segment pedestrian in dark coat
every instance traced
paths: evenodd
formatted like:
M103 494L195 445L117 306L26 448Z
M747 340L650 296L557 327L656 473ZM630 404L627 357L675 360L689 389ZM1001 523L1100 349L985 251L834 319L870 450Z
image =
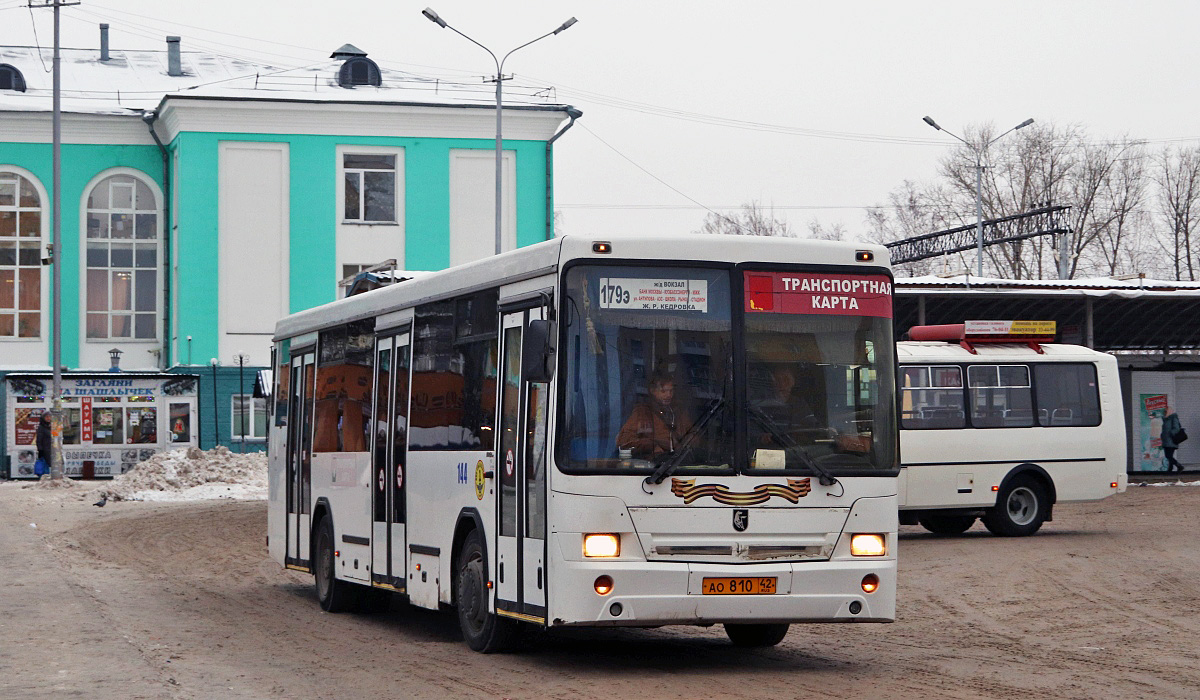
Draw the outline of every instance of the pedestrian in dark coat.
M1177 470L1181 472L1184 470L1182 464L1175 459L1175 453L1179 446L1178 436L1182 429L1180 419L1174 410L1168 406L1161 430L1160 438L1165 457L1167 461L1167 471Z
M43 462L45 471L48 472L51 464L52 448L52 439L51 416L49 411L45 411L40 417L36 432L36 446L38 454L38 459Z

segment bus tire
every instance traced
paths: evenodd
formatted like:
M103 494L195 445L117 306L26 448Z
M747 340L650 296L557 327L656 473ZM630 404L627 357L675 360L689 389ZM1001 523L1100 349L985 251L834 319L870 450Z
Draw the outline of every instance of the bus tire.
M313 570L318 601L322 609L332 613L344 612L355 608L358 601L357 586L337 579L335 573L334 546L334 536L331 516L325 514L318 525L314 546L314 555Z
M949 536L962 534L973 526L978 517L970 515L922 514L918 520L919 524L930 532L935 534Z
M727 622L724 626L727 635L734 646L744 648L770 647L779 644L785 637L791 625L783 623L733 624Z
M988 510L982 519L986 528L995 535L1013 537L1033 535L1045 520L1050 505L1046 489L1038 480L1028 475L1021 474L1012 479L999 494L996 505Z
M480 531L476 529L471 531L465 538L457 560L454 582L454 594L460 626L466 643L472 650L484 653L502 652L511 648L517 636L518 624L515 620L504 618L488 611L488 590L485 574L484 548Z

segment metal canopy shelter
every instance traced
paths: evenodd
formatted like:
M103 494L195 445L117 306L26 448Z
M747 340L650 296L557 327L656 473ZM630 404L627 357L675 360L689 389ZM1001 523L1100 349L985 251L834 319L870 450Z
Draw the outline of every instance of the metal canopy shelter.
M957 323L970 319L993 320L1055 320L1058 325L1060 342L1076 342L1103 351L1175 352L1200 350L1200 283L1138 279L1130 281L1106 279L1068 280L1017 280L920 277L897 279L895 287L894 326L898 339L913 325Z

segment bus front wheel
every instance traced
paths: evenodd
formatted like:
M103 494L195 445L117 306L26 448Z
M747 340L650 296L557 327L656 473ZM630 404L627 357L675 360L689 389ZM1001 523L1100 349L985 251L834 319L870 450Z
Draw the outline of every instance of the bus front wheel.
M337 579L335 573L334 546L334 536L331 516L325 514L318 525L315 541L313 569L318 600L322 609L332 613L344 612L353 608L357 603L357 586Z
M454 582L454 594L460 626L467 644L472 650L484 653L500 652L511 648L518 630L518 622L504 618L488 611L488 589L485 575L484 552L482 537L478 530L473 530L466 538L459 554Z
M987 511L983 518L983 522L987 529L995 535L1012 537L1032 535L1040 528L1046 517L1049 502L1046 490L1040 482L1026 475L1014 477L1000 493L995 506Z
M726 623L724 627L727 635L734 646L748 648L773 646L779 644L785 637L789 629L789 624L785 623L771 624L736 624Z
M918 521L920 525L932 533L940 535L959 535L970 529L976 520L976 516L970 515L954 515L926 514L919 517Z

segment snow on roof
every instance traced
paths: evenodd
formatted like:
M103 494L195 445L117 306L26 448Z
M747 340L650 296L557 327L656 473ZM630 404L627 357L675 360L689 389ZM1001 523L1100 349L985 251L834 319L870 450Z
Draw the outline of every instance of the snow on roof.
M336 79L342 60L327 59L307 66L282 66L259 63L219 54L194 51L181 51L182 76L168 76L167 52L155 50L110 50L110 61L100 61L100 50L63 48L61 52L61 103L63 112L99 114L129 114L157 108L165 96L177 95L267 100L315 100L335 102L398 102L440 105L494 105L494 88L477 81L450 82L381 67L382 86L340 87ZM0 111L50 111L52 107L52 49L23 46L0 46L0 64L9 64L21 71L27 86L26 92L0 90ZM518 88L505 93L505 105L522 104L558 110L564 107L541 97L530 97L531 90ZM349 44L337 50L362 51Z
M1117 279L1100 277L1066 280L1017 280L997 278L958 276L950 277L921 276L895 279L895 288L898 293L921 291L943 291L948 292L965 291L996 293L1018 293L1043 292L1095 296L1107 296L1111 295L1130 296L1167 293L1200 296L1200 282L1165 280L1158 280L1141 277L1129 279Z

